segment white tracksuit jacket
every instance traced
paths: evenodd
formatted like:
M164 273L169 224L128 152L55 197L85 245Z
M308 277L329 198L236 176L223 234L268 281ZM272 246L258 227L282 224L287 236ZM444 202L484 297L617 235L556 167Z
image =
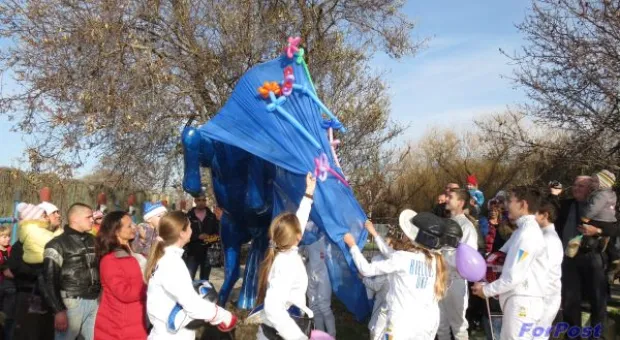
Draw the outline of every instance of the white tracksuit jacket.
M372 340L381 340L387 325L387 296L389 289L388 275L378 275L380 276L368 277L364 277L363 282L366 287L367 295L369 299L374 299L372 315L368 326L370 331ZM382 255L376 255L371 259L371 263L377 262L387 259L387 257Z
M388 323L386 334L391 335L393 340L434 340L439 322L439 313L438 300L434 292L434 288L436 277L436 259L434 258L429 263L422 252L394 251L390 253L387 259L369 264L357 246L353 246L350 250L353 260L362 275L368 277L388 274L389 291L387 296L388 316ZM382 242L381 237L376 237L377 243Z
M213 303L203 299L196 292L192 284L192 279L185 263L182 258L184 250L176 246L167 246L162 258L158 261L157 266L149 280L147 292L147 313L153 328L149 335L148 339L153 340L162 339L180 339L195 340L195 332L184 327L188 323L194 319L204 320L216 325L222 322L230 322L231 313ZM182 306L185 313L177 314L189 316L183 323L179 322L182 326L177 333L168 331L167 322L170 314L177 302Z
M308 275L308 289L307 294L309 306L314 314L314 318L315 328L326 332L335 338L336 334L335 318L331 308L331 299L332 289L327 267L325 261L327 249L325 235L323 235L315 242L309 245L302 247L302 251L308 260L306 267ZM311 221L306 228L311 228Z
M449 276L449 286L446 296L439 302L440 310L440 325L437 334L439 340L447 340L451 339L451 329L454 336L455 340L464 340L468 339L468 323L465 317L468 304L469 294L467 281L460 276L456 268L456 249L447 249L442 251L442 253L447 264ZM474 226L471 222L463 213L452 218L462 229L463 235L460 242L466 244L474 249L478 249L478 234Z
M286 251L278 253L275 258L269 273L268 280L268 286L265 297L264 306L264 311L267 325L275 328L281 337L286 340L306 340L308 338L301 330L289 315L287 310L291 305L306 306L306 293L308 285L308 276L302 259L298 251L298 247L294 247ZM306 226L310 213L313 201L304 196L300 204L296 214L301 226ZM262 340L266 339L262 332L261 326L259 328L257 339Z
M562 263L564 256L564 251L562 242L557 233L553 224L542 229L544 239L546 247L546 258L545 263L547 267L546 271L548 276L544 300L544 310L543 315L539 324L540 327L551 327L554 320L559 310L561 302L561 287ZM539 339L548 339L550 336L544 336Z
M516 220L517 228L512 235L501 275L499 279L484 286L483 291L485 296L490 297L499 296L500 303L503 314L500 339L504 340L533 338L533 332L520 336L522 323L538 324L543 314L543 298L546 292L548 279L547 274L545 243L541 229L533 215L526 215Z

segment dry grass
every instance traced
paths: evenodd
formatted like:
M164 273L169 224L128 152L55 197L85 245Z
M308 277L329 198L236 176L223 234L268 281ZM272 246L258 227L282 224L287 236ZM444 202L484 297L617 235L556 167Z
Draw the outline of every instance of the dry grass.
M348 312L340 302L334 299L332 303L332 307L336 318L337 332L337 336L338 340L350 340L369 339L369 332L367 328L367 323L363 323L357 322L352 314ZM256 339L257 329L258 325L247 325L240 321L234 332L234 335L230 338L237 340L252 340ZM249 311L241 310L236 309L230 302L226 308L239 317L239 319L244 320L249 313ZM207 336L201 332L197 335L197 339L205 339L214 340L213 337Z

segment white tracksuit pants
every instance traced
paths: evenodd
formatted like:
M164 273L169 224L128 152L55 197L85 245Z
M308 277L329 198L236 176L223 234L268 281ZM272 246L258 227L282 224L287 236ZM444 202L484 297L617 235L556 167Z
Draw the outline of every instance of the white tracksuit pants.
M561 295L557 295L555 296L543 299L544 305L544 311L539 323L538 322L538 327L542 327L544 329L550 329L557 315L561 305ZM537 340L549 339L549 335L545 332L542 336L536 337Z
M314 318L315 328L325 332L335 337L336 333L335 318L331 309L331 296L332 290L329 278L325 271L325 275L313 275L309 278L307 294L309 302L309 308L314 312Z
M523 332L524 324L539 325L544 312L544 303L542 297L517 296L510 296L502 307L503 315L501 333L499 339L504 340L517 340L534 339L534 334L532 331L528 332Z
M401 313L398 315L388 312L388 325L383 339L396 340L435 340L439 323L439 307L435 308L430 308L424 311L424 314L420 315Z
M465 316L468 305L468 300L469 296L468 291L467 281L458 276L451 275L451 281L445 297L439 302L440 312L440 322L437 334L438 340L450 340L452 331L455 340L468 340L468 323Z
M385 334L385 330L387 326L387 308L379 308L376 312L377 315L372 315L371 321L369 325L370 331L370 338L373 340L382 340Z

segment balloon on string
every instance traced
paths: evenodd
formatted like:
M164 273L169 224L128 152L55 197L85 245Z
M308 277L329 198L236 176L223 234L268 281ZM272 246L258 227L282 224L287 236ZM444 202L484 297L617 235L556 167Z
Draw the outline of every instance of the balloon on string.
M51 189L48 187L44 187L40 190L39 194L40 200L42 202L50 202L51 200Z
M485 276L487 268L486 263L481 254L475 249L466 244L462 243L457 247L456 254L456 266L459 274L468 281L473 282L477 282L483 279Z

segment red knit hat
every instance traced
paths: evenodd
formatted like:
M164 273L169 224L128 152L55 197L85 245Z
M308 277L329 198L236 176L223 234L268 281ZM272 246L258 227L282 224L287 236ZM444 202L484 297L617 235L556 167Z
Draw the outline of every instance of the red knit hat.
M467 177L467 184L471 184L472 185L477 186L478 184L476 176L472 174Z

